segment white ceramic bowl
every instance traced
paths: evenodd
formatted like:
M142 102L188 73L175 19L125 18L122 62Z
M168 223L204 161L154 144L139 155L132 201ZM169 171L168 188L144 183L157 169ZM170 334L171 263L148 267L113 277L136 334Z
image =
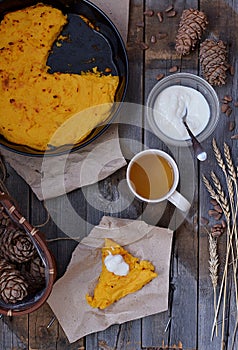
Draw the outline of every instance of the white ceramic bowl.
M200 142L203 141L210 136L215 129L219 120L220 111L219 102L216 92L210 84L202 78L192 74L188 73L177 73L172 75L165 77L154 86L149 94L147 101L147 118L152 131L156 135L163 141L168 144L179 146L186 146L191 145L191 140L189 137L185 139L183 138L176 137L168 132L166 133L159 127L160 123L160 120L158 120L158 111L156 111L156 101L159 94L163 92L167 88L173 86L182 86L194 89L202 94L206 101L209 107L210 112L208 121L204 129L199 133L196 136ZM159 118L163 118L160 112ZM171 104L173 100L171 95Z

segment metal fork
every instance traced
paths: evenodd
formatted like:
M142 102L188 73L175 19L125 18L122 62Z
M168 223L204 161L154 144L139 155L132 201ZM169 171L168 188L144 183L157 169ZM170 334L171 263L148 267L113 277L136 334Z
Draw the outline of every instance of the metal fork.
M194 153L198 160L203 161L205 161L207 158L207 154L204 150L202 146L190 129L186 121L187 115L187 108L185 108L184 114L182 117L183 124L184 124L189 135L191 139L194 152Z

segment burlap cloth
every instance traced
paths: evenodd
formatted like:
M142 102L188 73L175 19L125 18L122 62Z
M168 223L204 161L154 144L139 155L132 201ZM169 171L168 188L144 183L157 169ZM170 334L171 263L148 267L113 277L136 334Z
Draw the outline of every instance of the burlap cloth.
M143 317L167 310L168 306L169 276L171 248L172 242L173 232L169 229L152 226L142 221L136 220L121 219L110 217L103 217L99 225L93 228L89 235L80 242L74 251L66 272L55 284L52 292L48 300L49 304L65 332L66 335L71 343L88 334L103 330L113 324L120 324L127 321ZM104 238L111 238L117 242L132 254L140 259L152 261L158 276L140 290L134 293L128 295L103 310L93 308L89 306L85 298L86 293L92 294L99 275L101 271L101 248L104 244Z
M81 171L85 159L95 147L102 145L101 153L107 154L107 160L105 164L95 161L95 169L90 169L90 171L100 173L96 179L94 176L94 183L107 177L126 164L126 162L121 152L119 141L117 125L110 125L108 130L96 140L87 146L77 152L68 155L66 164L64 156L51 157L46 161L44 161L44 169L49 171L42 172L42 158L38 158L16 154L1 147L0 152L11 166L30 186L33 191L40 200L56 197L69 192L73 190L92 183L92 179L89 175L82 180L78 175ZM127 39L129 8L129 0L114 1L110 0L92 0L93 3L103 10L114 23L118 29L125 43ZM44 180L51 184L50 190L43 193L41 187ZM61 181L62 177L61 168L64 172L65 183L63 187L58 185ZM100 159L100 153L95 159ZM66 166L64 167L65 162Z

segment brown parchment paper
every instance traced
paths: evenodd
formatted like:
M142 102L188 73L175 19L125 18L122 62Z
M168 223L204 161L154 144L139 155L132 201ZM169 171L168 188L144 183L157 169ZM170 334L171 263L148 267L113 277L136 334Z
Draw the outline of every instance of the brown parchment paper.
M51 157L39 158L27 157L23 155L13 153L1 148L1 153L5 159L30 186L33 191L40 200L45 200L63 195L83 186L89 185L97 182L111 175L117 170L127 164L121 151L118 134L118 128L116 124L112 124L104 134L86 147L79 150L68 155L64 155Z
M103 330L113 324L118 324L167 310L168 306L169 276L170 257L173 232L169 229L152 226L138 220L121 219L104 216L99 225L93 228L89 235L80 242L73 253L68 267L63 277L58 280L55 284L52 292L48 300L49 304L64 330L66 335L71 343L88 334ZM104 244L104 238L111 238L127 249L132 254L139 258L151 261L154 265L158 276L140 290L123 298L107 308L103 310L95 309L88 305L85 298L86 293L92 294L101 270L101 248Z

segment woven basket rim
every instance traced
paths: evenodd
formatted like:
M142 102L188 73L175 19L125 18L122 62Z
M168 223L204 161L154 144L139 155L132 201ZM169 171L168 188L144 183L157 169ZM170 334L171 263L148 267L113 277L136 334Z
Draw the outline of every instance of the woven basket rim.
M42 305L43 305L49 296L52 290L53 284L55 280L56 276L56 266L54 258L52 254L49 250L45 239L43 233L29 223L28 221L20 212L16 207L12 198L4 192L0 192L0 203L4 208L12 221L16 226L23 230L27 233L31 235L32 238L41 249L43 252L47 263L48 271L48 278L44 293L42 295L35 303L28 307L24 308L24 306L20 309L13 309L6 306L6 308L1 305L0 308L0 313L4 315L11 316L22 315L30 313L38 309Z

